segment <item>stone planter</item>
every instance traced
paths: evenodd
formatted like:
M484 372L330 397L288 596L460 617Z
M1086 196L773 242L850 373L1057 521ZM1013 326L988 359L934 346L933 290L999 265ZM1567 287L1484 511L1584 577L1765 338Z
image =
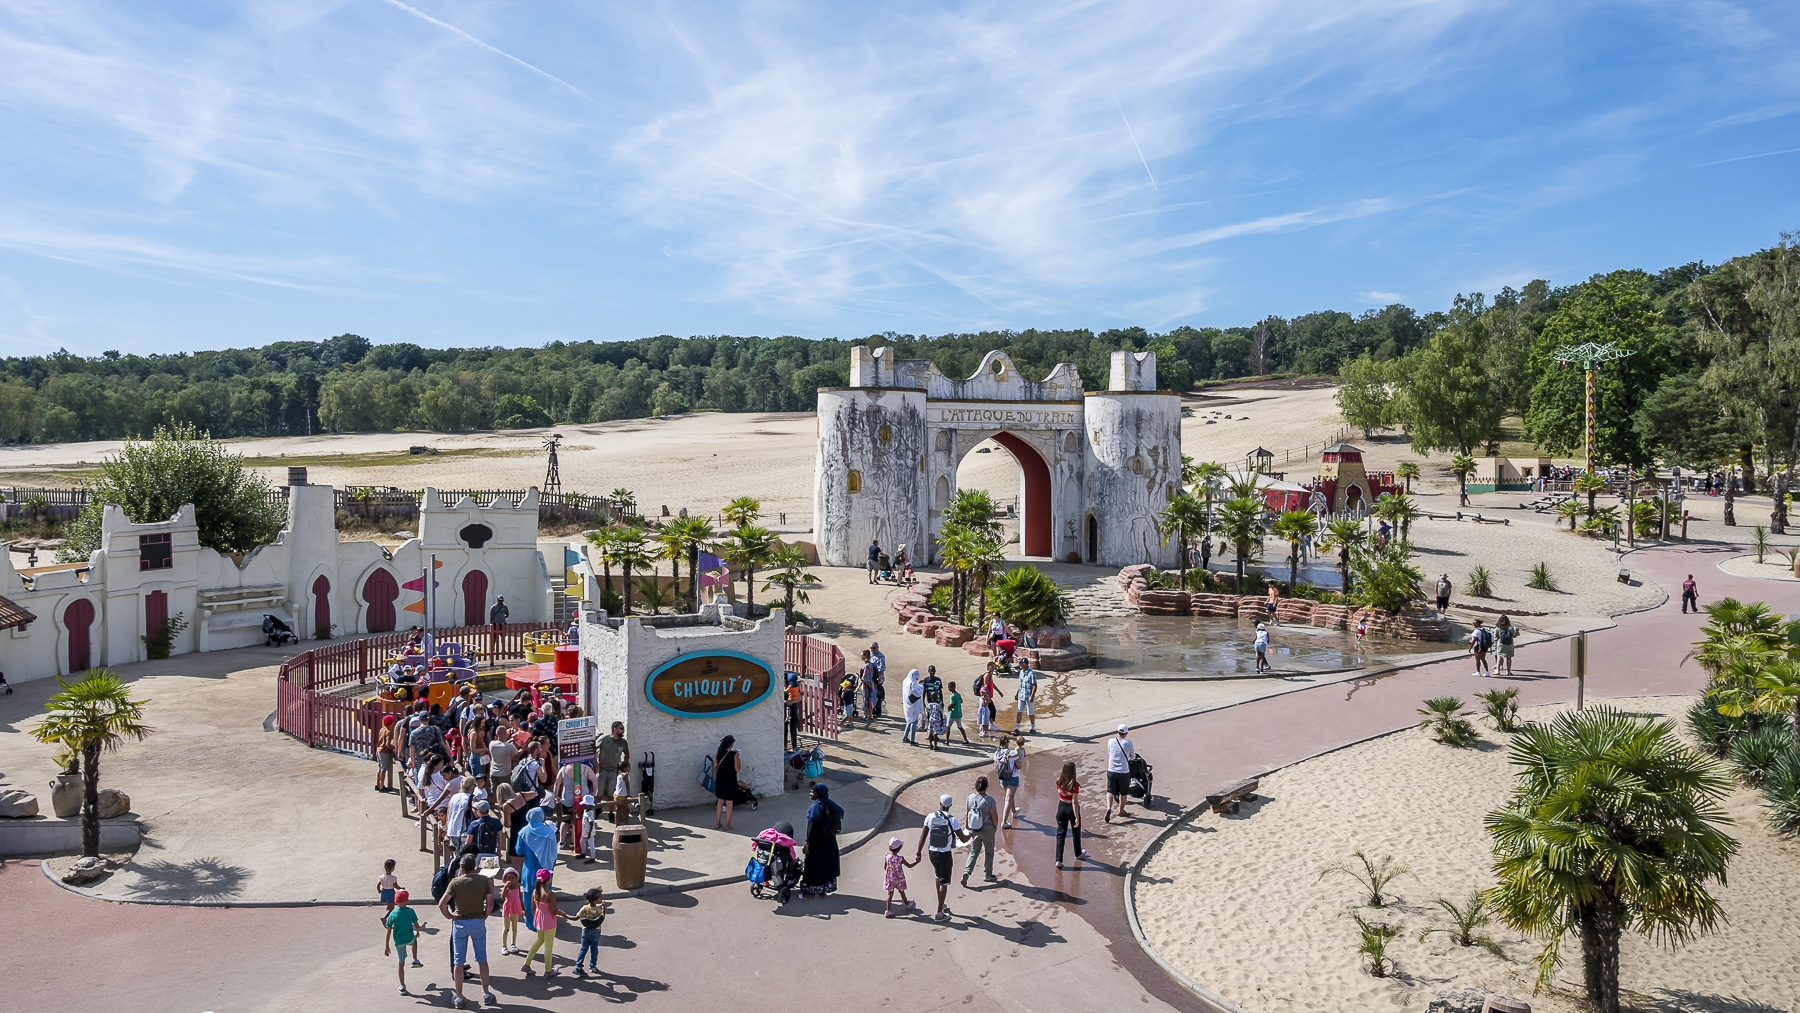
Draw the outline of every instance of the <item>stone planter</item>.
M81 775L63 773L55 776L50 783L52 812L59 818L72 818L80 815L84 791Z
M1190 593L1183 591L1147 590L1139 595L1138 605L1144 613L1155 615L1178 615L1189 614L1192 605Z
M1281 622L1307 625L1311 624L1317 604L1309 599L1291 598L1282 600L1278 603L1277 616Z

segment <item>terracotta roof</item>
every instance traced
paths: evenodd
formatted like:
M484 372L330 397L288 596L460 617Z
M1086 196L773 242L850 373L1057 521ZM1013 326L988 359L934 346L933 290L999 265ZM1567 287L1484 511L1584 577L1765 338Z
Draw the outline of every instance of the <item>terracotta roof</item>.
M37 617L33 613L4 596L0 596L0 628L22 627L34 621Z

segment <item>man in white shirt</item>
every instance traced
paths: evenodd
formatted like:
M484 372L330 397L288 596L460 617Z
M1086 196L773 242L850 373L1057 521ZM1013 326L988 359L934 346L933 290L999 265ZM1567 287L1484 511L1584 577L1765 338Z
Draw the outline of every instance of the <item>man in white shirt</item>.
M466 833L469 820L470 808L473 801L470 792L472 785L472 779L460 778L455 793L449 798L445 820L445 835L453 840L460 840Z
M1124 818L1126 801L1129 796L1130 780L1130 761L1137 756L1133 743L1127 736L1129 728L1122 723L1117 729L1115 738L1108 741L1107 788L1109 799L1104 821L1110 823L1115 810L1120 817Z
M947 906L947 889L951 878L952 850L957 843L967 841L968 836L961 823L950 811L954 801L953 795L945 794L940 797L940 808L924 818L923 828L915 854L915 862L928 848L936 882L938 907L934 919L945 922L950 916Z

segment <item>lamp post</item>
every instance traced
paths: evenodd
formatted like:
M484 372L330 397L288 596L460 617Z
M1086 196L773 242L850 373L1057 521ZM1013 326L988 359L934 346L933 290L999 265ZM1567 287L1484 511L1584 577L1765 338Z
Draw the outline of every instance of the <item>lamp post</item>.
M1600 363L1623 358L1632 354L1632 350L1620 348L1616 342L1601 344L1591 342L1566 348L1555 354L1555 360L1566 364L1578 362L1582 364L1585 376L1585 472L1592 475L1596 468L1596 425L1597 403L1596 376Z

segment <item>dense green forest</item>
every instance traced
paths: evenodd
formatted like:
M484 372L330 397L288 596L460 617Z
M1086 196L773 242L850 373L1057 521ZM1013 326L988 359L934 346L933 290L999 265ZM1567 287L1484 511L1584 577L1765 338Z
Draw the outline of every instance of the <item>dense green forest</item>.
M1759 449L1766 474L1791 469L1800 440L1796 419L1800 366L1800 248L1786 235L1778 245L1716 265L1693 263L1652 273L1622 269L1562 288L1537 280L1518 290L1459 296L1448 309L1421 314L1399 303L1357 315L1330 310L1229 328L992 331L934 336L875 334L861 341L894 346L901 356L932 359L949 375L969 375L989 349L1004 348L1026 372L1041 376L1060 361L1074 361L1089 388L1104 383L1113 349L1155 350L1163 387L1184 390L1198 381L1275 373L1338 374L1345 418L1367 429L1400 427L1420 450L1480 451L1493 445L1507 416L1523 418L1526 435L1548 451L1567 454L1581 446L1582 374L1555 361L1558 350L1587 341L1615 342L1632 353L1601 373L1599 444L1605 462L1641 465L1659 462L1711 467L1729 458L1750 475ZM320 342L282 342L258 348L157 355L45 356L0 359L0 441L64 441L146 436L159 424L188 423L217 437L404 430L457 431L610 420L690 411L805 411L814 407L816 388L846 383L850 340L716 336L550 344L539 348L428 349L405 343L379 345L346 333Z

